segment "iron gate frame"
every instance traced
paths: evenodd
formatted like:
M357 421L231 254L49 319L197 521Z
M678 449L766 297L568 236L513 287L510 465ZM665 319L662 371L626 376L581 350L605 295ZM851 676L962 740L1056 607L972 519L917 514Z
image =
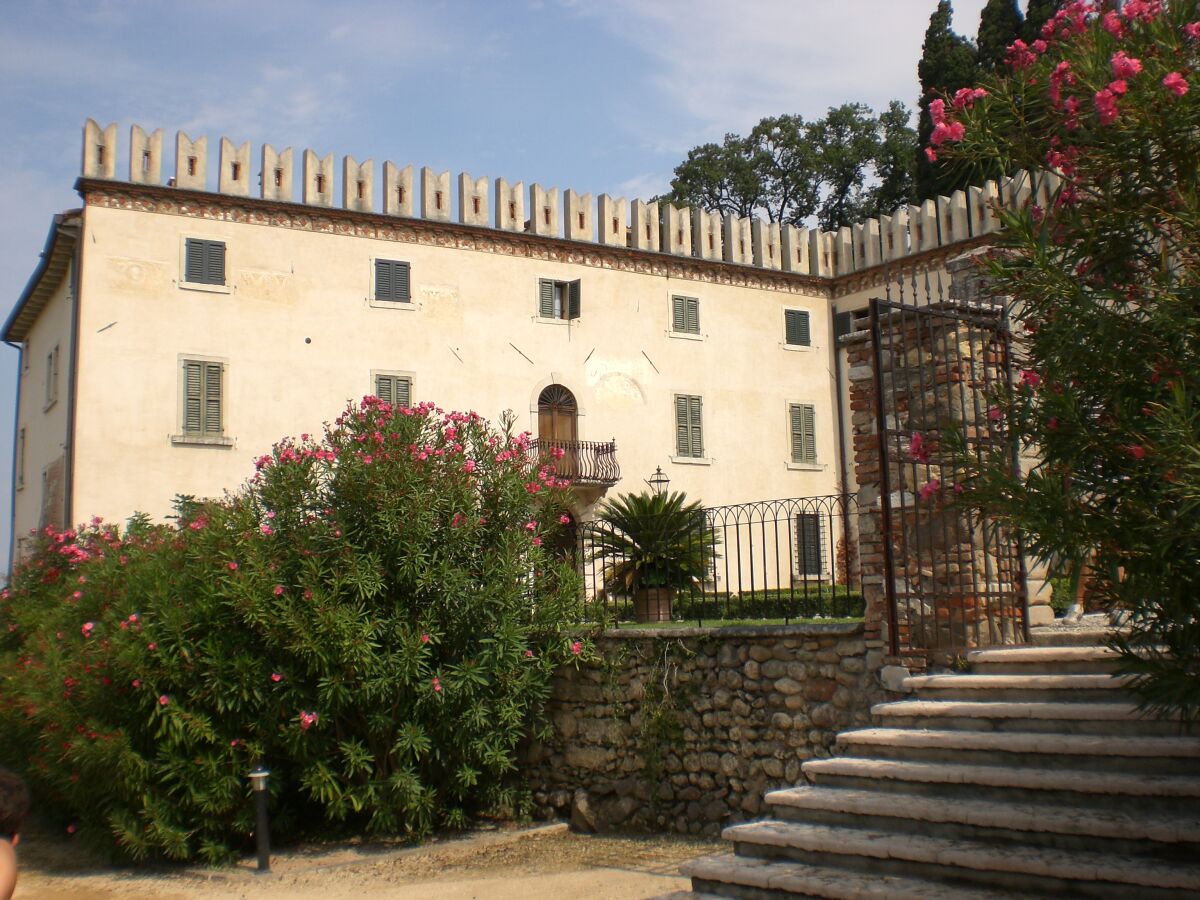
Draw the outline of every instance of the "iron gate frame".
M914 467L913 489L918 462L910 451L907 457L900 450L909 428L901 428L897 400L897 375L894 336L899 335L904 351L899 358L906 358L909 348L905 329L909 323L916 322L916 337L912 347L922 348L922 320L932 318L967 325L971 343L977 334L988 335L988 345L998 343L1001 359L995 367L996 378L989 378L987 358L982 361L984 389L980 390L972 357L970 390L985 393L988 384L999 383L1010 389L1013 381L1012 338L1006 304L973 304L942 300L939 279L938 302L921 305L903 302L903 286L900 301L876 297L869 300L871 355L876 401L874 410L879 454L881 530L883 542L884 580L891 654L898 656L901 652L898 580L909 581L909 565L899 566L896 557L897 511L900 524L911 509L905 504L906 492L903 483L899 487L899 511L893 508L892 464ZM1005 610L1015 610L1020 617L1020 642L1029 643L1029 595L1023 545L1019 534L1007 535L999 525L963 506L966 515L968 534L981 530L984 553L969 552L972 609L977 609L981 600L985 602L985 614L975 616L975 647L1006 643ZM962 644L953 641L960 635L953 629L953 607L946 606L951 644L944 647L938 640L941 603L945 603L953 592L917 595L918 602L932 605L934 624L932 646L914 646L910 628L907 651L958 651L968 649L970 631L964 603L961 621ZM965 445L978 459L983 446L992 442L990 421L980 422L976 400L973 421L963 421ZM889 406L884 384L883 340L886 328L893 341L890 345L892 381ZM922 415L925 411L926 365L916 365L920 373ZM1002 563L1012 566L1006 573L1013 577L1011 590L1003 590ZM1012 463L1014 474L1019 470L1018 448L1013 442ZM984 556L984 591L980 591L979 555ZM999 601L999 626L993 617L991 600ZM985 618L988 624L988 641L984 641L980 626ZM929 382L938 386L937 365L930 372ZM964 558L960 550L955 554L960 573ZM996 572L986 563L993 558L990 551L995 551ZM912 594L906 592L907 610L911 612ZM981 440L978 435L981 424L989 437ZM928 633L924 627L926 614L921 612L922 631ZM932 340L933 330L931 325L924 331ZM997 629L1002 640L990 640ZM880 310L887 310L887 325ZM888 427L889 413L895 427ZM947 526L943 520L942 529L944 538ZM917 295L914 275L913 298ZM949 383L963 385L961 379ZM941 343L945 350L945 333ZM936 426L940 436L942 425Z

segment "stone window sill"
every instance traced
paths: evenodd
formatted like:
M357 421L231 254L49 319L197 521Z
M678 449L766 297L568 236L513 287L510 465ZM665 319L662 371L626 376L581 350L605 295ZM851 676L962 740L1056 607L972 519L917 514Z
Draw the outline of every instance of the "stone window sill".
M819 463L806 463L787 461L786 466L787 470L800 471L825 471L826 465Z
M408 311L413 311L419 309L419 305L411 300L407 301L385 300L367 297L367 302L369 307L381 309L386 309Z
M703 334L684 332L668 331L668 337L674 339L704 342L707 340L707 335Z
M223 293L228 294L232 293L232 286L229 284L211 284L194 282L190 282L183 280L177 282L179 289L195 291L215 293Z
M672 463L686 465L696 465L707 466L712 465L712 459L707 457L675 456L668 457Z
M172 445L179 446L202 446L233 447L236 441L231 437L220 435L212 435L208 436L181 434L173 434L170 438Z

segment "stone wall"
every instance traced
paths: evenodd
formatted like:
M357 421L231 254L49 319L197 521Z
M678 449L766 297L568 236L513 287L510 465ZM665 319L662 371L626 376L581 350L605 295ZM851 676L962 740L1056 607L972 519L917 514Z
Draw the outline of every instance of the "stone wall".
M800 766L805 759L831 756L837 731L868 724L870 706L884 697L878 678L883 652L881 641L865 639L861 623L667 630L607 633L597 641L600 659L562 670L555 680L550 708L553 738L530 748L531 781L538 815L546 817L570 815L574 826L587 830L640 829L715 835L723 826L761 815L764 792L802 781Z

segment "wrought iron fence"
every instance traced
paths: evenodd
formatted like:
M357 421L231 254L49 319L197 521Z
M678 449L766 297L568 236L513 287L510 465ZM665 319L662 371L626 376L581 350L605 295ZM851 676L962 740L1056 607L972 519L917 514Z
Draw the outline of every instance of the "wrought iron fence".
M617 461L615 441L601 442L536 439L530 442L530 454L535 459L547 454L553 458L556 472L559 476L580 484L597 484L612 485L620 481L620 468Z
M651 560L640 569L660 573L641 580L629 576L638 563L647 563L619 530L601 521L581 525L576 548L584 583L583 591L589 618L608 622L661 621L691 622L700 625L721 621L766 620L788 623L799 618L855 618L864 614L857 546L857 503L853 494L784 499L706 508L702 525L671 536L668 543L679 558L694 560L692 577L663 578L665 559ZM669 614L662 605L669 595ZM672 581L665 586L646 582Z

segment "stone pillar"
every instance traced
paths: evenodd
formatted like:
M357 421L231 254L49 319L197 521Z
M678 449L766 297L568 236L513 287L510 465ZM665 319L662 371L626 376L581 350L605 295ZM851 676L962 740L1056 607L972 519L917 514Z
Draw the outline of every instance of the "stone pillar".
M495 182L495 228L502 230L516 232L522 232L525 227L524 196L522 181L511 185L504 178L497 178Z
M293 150L289 147L278 154L270 144L264 144L262 150L262 179L261 190L263 199L291 202L293 189Z
M135 124L131 126L130 147L130 163L129 176L130 182L157 185L161 183L162 129L157 129L149 135L139 125Z
M383 210L385 214L399 216L412 217L414 209L413 188L413 166L409 165L401 169L390 161L385 161L383 169Z
M474 180L469 173L461 173L459 177L459 221L464 224L487 227L489 223L488 194L489 180L486 176Z
M628 246L628 202L623 198L613 198L606 194L601 194L598 199L598 239L601 244L623 247Z
M428 220L448 222L450 218L450 172L446 171L439 174L428 167L422 167L420 171L422 188L421 197L421 217Z
M537 183L530 185L529 196L529 231L535 235L558 237L562 235L559 216L559 192L558 188L544 189Z
M651 203L646 203L640 200L634 200L631 207L630 242L631 248L641 250L656 251L660 249L658 220L659 214L659 206L657 202Z
M206 190L207 154L207 136L202 136L194 141L183 131L177 132L175 186L182 189Z
M218 192L239 196L250 196L250 141L245 141L240 147L236 147L226 138L222 137L220 145L218 183ZM290 196L290 150L285 152L287 163L286 174L289 198ZM262 175L264 186L268 175L265 164Z
M84 177L92 178L115 179L116 164L117 124L111 123L102 129L94 119L88 118L85 123L83 137L83 146L81 172Z
M347 155L344 159L343 174L343 208L363 212L373 212L373 160L368 160L360 164L351 156Z
M567 189L564 198L564 212L566 219L566 237L571 240L592 241L594 236L593 209L593 195L589 193L582 196L572 189Z

